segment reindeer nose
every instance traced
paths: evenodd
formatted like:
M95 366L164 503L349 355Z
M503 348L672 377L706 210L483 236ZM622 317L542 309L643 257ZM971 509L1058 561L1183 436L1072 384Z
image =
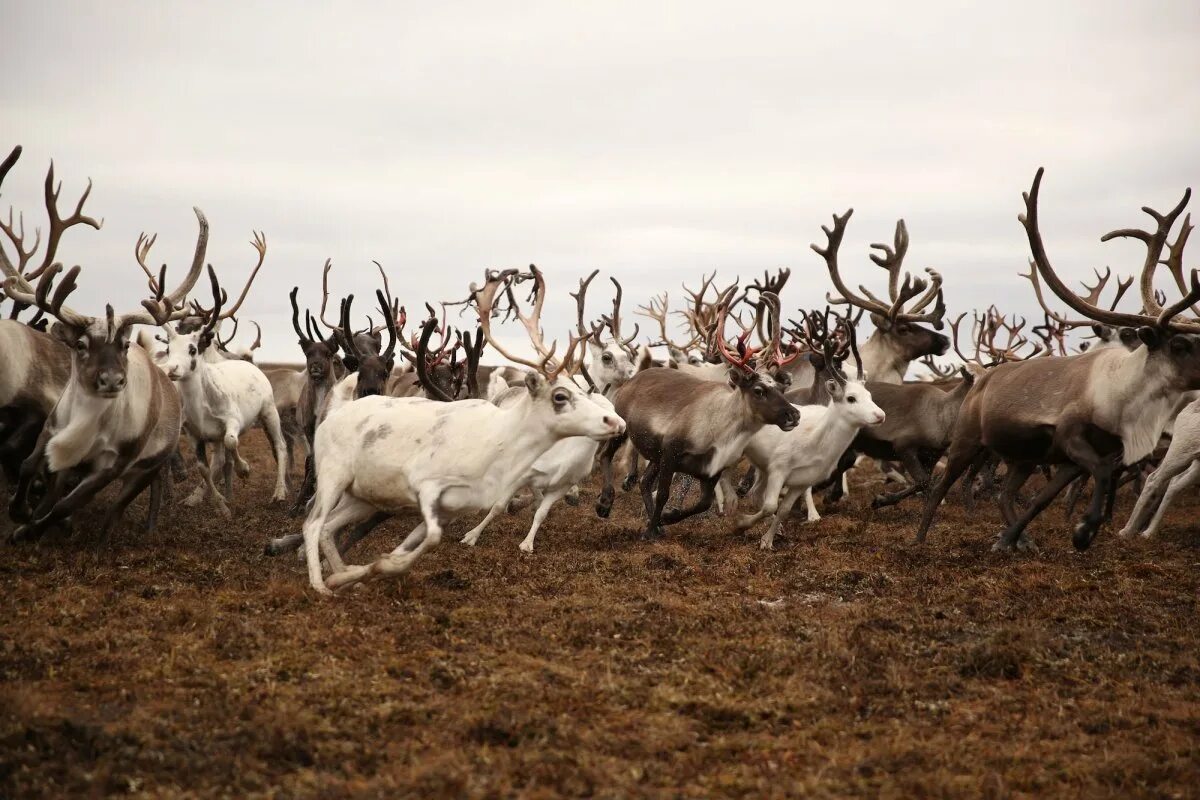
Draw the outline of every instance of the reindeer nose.
M881 411L876 414L875 424L882 424L886 419L886 414Z
M626 425L623 419L618 417L606 416L603 419L604 423L618 435L624 432Z
M125 373L111 370L101 370L97 376L97 391L104 393L109 393L118 392L123 389L126 383L126 378Z

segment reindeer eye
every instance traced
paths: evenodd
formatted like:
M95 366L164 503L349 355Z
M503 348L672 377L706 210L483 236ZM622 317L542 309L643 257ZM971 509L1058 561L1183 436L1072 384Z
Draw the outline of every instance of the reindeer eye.
M166 337L160 334L159 335L155 335L154 339L159 342L164 344L168 344Z
M754 388L754 393L758 396L763 396L765 393L765 388L761 385L756 385Z
M189 355L193 356L197 354L197 348L193 345L189 345Z
M569 400L570 396L568 392L560 390L553 394L553 402L558 405L566 404Z
M845 401L849 404L853 404L857 402L857 398L854 396L848 396Z
M604 353L601 360L605 363L611 363L613 360L613 356L608 353Z

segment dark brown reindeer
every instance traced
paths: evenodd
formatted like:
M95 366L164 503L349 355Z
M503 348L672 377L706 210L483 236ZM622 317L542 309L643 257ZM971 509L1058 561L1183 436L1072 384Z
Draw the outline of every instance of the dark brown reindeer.
M1187 292L1180 300L1164 308L1153 288L1154 273L1173 226L1190 198L1190 188L1176 207L1166 214L1143 208L1156 222L1155 230L1123 229L1108 233L1101 239L1136 238L1147 246L1139 282L1143 311L1135 315L1106 309L1071 291L1052 269L1039 228L1038 204L1043 171L1039 168L1030 191L1024 195L1025 213L1019 217L1026 231L1037 272L1054 293L1076 313L1101 324L1135 329L1142 346L1130 351L1124 348L1094 349L1078 356L1037 358L994 367L978 380L965 400L956 425L944 475L929 495L916 539L922 542L946 493L969 466L993 452L1009 464L1009 485L1019 486L1036 466L1049 463L1061 465L1047 485L1018 517L1009 523L995 547L1009 550L1018 542L1028 524L1071 482L1086 472L1096 482L1092 502L1073 534L1074 547L1083 551L1091 544L1101 524L1106 498L1111 502L1114 477L1124 465L1133 464L1153 451L1182 393L1200 387L1200 322L1177 320L1179 314L1200 298L1200 273L1193 269Z
M309 312L305 310L305 327L301 329L297 298L299 287L294 287L290 294L293 326L306 360L305 374L306 380L300 391L295 407L296 424L303 435L305 446L305 473L301 488L290 511L293 516L304 512L304 505L315 484L315 477L312 473L312 449L319 412L329 391L344 372L344 366L337 357L338 344L334 337L325 338Z
M662 536L662 526L672 524L709 509L714 498L716 485L725 469L739 460L747 442L763 425L775 425L789 431L798 424L799 415L771 379L755 371L756 350L746 345L747 331L738 343L738 355L730 352L724 338L724 323L729 311L727 303L722 309L715 336L716 347L728 366L727 381L720 383L691 376L682 370L652 369L640 372L617 392L614 401L617 413L627 421L627 432L610 441L602 450L601 461L605 481L597 506L597 514L607 518L613 501L612 458L627 436L649 464L640 484L648 520L644 535L649 538ZM672 478L678 472L700 480L702 493L695 505L663 513L669 499Z
M350 295L341 302L341 326L333 332L346 355L345 362L351 374L344 380L353 381L352 394L354 399L375 395L385 394L389 378L395 365L395 354L397 339L397 328L391 304L382 290L377 290L376 295L383 314L384 324L389 336L386 347L371 349L359 349L364 337L360 334L356 335L351 325L351 314L354 295ZM368 329L371 341L378 341L381 346L383 341L374 339L378 332L370 325Z

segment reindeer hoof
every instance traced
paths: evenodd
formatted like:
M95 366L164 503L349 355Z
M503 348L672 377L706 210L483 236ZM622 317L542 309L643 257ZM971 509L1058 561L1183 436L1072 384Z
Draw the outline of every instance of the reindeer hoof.
M1035 541L1023 532L1016 543L1016 551L1035 554L1039 554L1040 550Z
M472 537L470 534L466 535L460 540L461 544L472 547L476 545L478 538L476 537Z
M532 553L534 550L534 546L532 542L522 541L519 546L520 550L527 553Z
M660 526L655 528L646 530L642 534L641 538L646 541L658 541L665 538L665 530Z
M638 476L627 476L622 483L622 490L626 492L631 491L638 483Z
M1087 550L1094 539L1097 531L1091 527L1087 521L1083 521L1077 525L1074 532L1072 541L1076 550L1082 552Z
M569 494L563 497L564 501L568 506L573 507L577 507L580 502L580 498L578 494Z
M611 500L606 502L603 498L598 501L595 508L597 516L601 518L608 518L611 512L612 504Z
M1013 546L1007 543L1003 533L992 546L991 550L994 552L1000 552L1011 553L1013 550Z

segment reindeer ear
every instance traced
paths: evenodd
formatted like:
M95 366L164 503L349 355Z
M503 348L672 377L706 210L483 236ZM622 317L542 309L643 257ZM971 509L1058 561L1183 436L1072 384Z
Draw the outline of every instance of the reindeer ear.
M531 396L537 397L543 394L547 386L545 378L539 373L531 371L526 373L524 380L525 385Z
M653 359L649 348L642 344L639 349L639 356L636 368L636 372L641 372L652 367L653 367Z
M736 389L742 386L744 381L744 373L740 370L731 366L727 372L727 374L730 386Z
M78 337L73 335L66 325L56 320L52 325L49 332L54 338L66 345L73 347Z
M844 396L844 389L840 383L832 379L827 379L825 383L826 389L830 395L835 400L841 400Z
M1142 326L1137 329L1137 338L1149 349L1156 349L1162 342L1162 337L1157 329L1147 326Z
M875 313L871 313L869 318L875 327L882 331L890 330L891 325L887 318L881 315Z

